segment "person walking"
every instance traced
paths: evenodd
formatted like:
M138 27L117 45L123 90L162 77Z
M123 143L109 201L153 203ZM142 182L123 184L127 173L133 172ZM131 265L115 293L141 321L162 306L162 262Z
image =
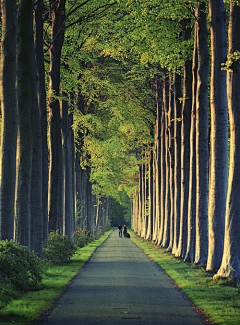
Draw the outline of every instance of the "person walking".
M119 224L118 228L119 232L119 237L123 238L122 237L122 226Z

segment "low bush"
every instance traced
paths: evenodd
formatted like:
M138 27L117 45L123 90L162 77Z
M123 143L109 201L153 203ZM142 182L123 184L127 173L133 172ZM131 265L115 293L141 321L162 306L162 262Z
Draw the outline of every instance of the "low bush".
M104 233L101 229L99 230L98 231L98 235L94 235L89 232L90 231L84 230L83 230L79 227L77 227L76 230L76 242L77 246L81 248L90 243L94 240L96 240L100 238Z
M56 265L62 265L66 263L70 262L71 257L73 256L76 250L76 245L71 242L68 238L69 237L60 235L58 231L54 232L50 232L48 239L49 240L44 242L44 253L45 261L49 262Z
M37 256L34 252L30 252L28 248L24 246L18 244L13 241L3 240L5 241L0 241L0 282L1 288L7 288L12 287L18 290L26 291L36 289L41 282L42 278L42 273L43 263Z

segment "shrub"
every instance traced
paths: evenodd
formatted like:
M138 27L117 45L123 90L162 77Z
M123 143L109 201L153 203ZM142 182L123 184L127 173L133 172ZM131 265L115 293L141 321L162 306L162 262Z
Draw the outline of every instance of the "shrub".
M5 287L13 286L18 290L28 291L36 288L41 282L42 278L41 274L42 274L43 263L37 256L34 252L30 252L28 248L24 246L18 244L13 241L3 240L5 241L0 241L0 281L2 286Z
M82 230L80 229L82 228L78 227L76 229L76 240L77 246L81 248L82 247L83 247L89 243L91 241L90 236L88 231Z
M49 240L44 242L44 256L46 261L56 265L62 265L62 264L70 262L70 258L72 257L76 250L76 245L75 245L69 240L67 236L64 236L60 235L58 231L54 232L50 232L48 239Z

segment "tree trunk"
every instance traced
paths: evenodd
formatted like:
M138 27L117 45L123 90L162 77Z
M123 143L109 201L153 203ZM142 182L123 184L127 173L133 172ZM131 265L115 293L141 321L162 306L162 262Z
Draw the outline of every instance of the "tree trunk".
M197 17L198 17L197 26L197 37L198 57L198 61L196 105L196 164L197 168L196 177L196 246L195 263L206 264L207 260L208 238L208 198L209 182L208 163L209 159L208 148L208 86L209 64L209 58L207 38L206 16L205 9L205 4L204 2L199 5Z
M38 103L37 90L37 80L36 61L34 47L33 20L33 16L31 20L30 41L30 63L31 67L30 74L30 96L31 118L32 130L35 130L32 133L33 149L32 164L31 187L31 223L30 227L31 249L32 250L39 255L40 258L43 258L43 216L42 185L42 138L41 129L40 112Z
M49 230L55 230L59 229L62 230L62 226L63 188L62 163L61 125L60 112L60 107L58 98L49 97L49 120L50 142L50 155L49 178L49 202L48 206L49 212ZM52 44L50 48L50 70L49 74L50 80L49 87L50 93L59 96L60 78L60 66L61 52L64 39L65 22L65 0L59 0L57 5L54 8L52 12L52 34L51 36ZM51 4L52 6L55 0L51 0Z
M138 204L139 208L138 219L138 234L141 238L141 232L142 216L142 165L139 165L139 194L138 198L139 202Z
M160 135L161 129L161 114L162 116L161 103L160 83L159 78L158 78L156 82L156 92L157 112L157 116L155 130L155 199L156 203L155 208L155 233L153 239L157 244L158 240L160 226L161 208L161 201L160 197L161 187L161 167L160 163L161 159L161 142L160 144L161 139Z
M184 64L183 97L182 111L181 140L181 193L180 216L180 224L179 241L176 256L185 257L187 245L187 220L188 206L189 184L189 176L190 154L190 136L191 116L192 94L192 60L187 60ZM191 30L188 26L191 22L186 18L183 22L183 35L182 37L183 41L188 41L191 35Z
M0 161L0 240L13 239L14 227L14 204L15 194L16 172L16 155L17 133L17 113L16 90L16 47L17 25L17 21L16 17L17 13L15 0L1 0L2 22L2 37L1 60L1 111L2 115Z
M70 179L70 169L69 167L70 163L69 159L70 153L69 155L70 147L70 140L68 122L68 102L65 98L64 100L62 100L62 140L63 148L62 146L63 158L63 235L67 235L70 240L71 236L71 200ZM68 95L65 93L63 93L63 97L65 97Z
M142 163L142 211L141 228L141 237L145 238L145 217L146 211L145 207L146 201L146 197L145 180L145 165L146 164Z
M160 171L161 175L160 192L160 223L159 228L158 239L157 244L160 245L162 244L164 225L165 208L166 186L166 166L165 155L166 151L165 144L165 128L167 127L165 124L165 108L166 102L165 104L166 84L166 76L164 76L163 79L163 97L162 106L161 119L161 123L160 146L161 150L160 157Z
M181 117L181 104L179 98L183 97L182 96L181 81L181 75L175 72L174 75L174 148L174 205L174 223L173 228L174 226L173 232L174 236L173 241L173 246L172 253L176 255L178 244L179 239L180 223L180 209L181 187L181 125L180 121Z
M169 118L168 124L169 124L168 130L169 138L169 145L168 149L169 153L169 184L170 204L170 222L169 237L169 241L168 250L172 252L174 237L174 232L173 234L174 228L174 90L172 82L171 77L169 77L169 114L168 118Z
M18 113L18 119L19 125L17 147L17 156L16 160L17 164L16 185L15 210L15 241L30 248L30 209L31 187L32 155L32 133L30 111L30 39L29 35L31 23L32 11L32 0L23 0L19 2L18 9L18 15L17 19L18 23L17 42L17 91Z
M45 70L44 62L43 45L43 15L44 9L43 0L38 0L36 5L35 14L35 30L36 28L35 37L35 48L36 62L38 78L38 103L40 111L41 117L41 123L42 145L42 196L43 218L43 240L48 240L48 154L47 131L47 116L46 103Z
M170 180L169 182L170 174L170 162L169 141L169 89L169 78L165 79L165 85L164 89L163 98L165 114L165 155L166 175L165 173L166 181L165 203L164 218L164 223L163 234L162 247L167 248L169 244L170 228Z
M221 63L226 62L227 52L226 27L226 15L223 0L214 1L210 0L209 5L211 40L211 84L210 97L211 119L211 171L210 169L211 177L209 199L208 228L209 234L208 238L209 242L208 251L207 270L218 269L221 263L223 250L226 203L228 170L228 110L227 103L226 80L226 71L221 69Z
M239 168L240 160L240 108L239 110L240 96L239 88L240 80L240 65L239 60L233 60L233 61L227 72L227 91L229 112L230 130L230 156L229 173L226 211L224 244L223 256L221 265L217 275L223 277L234 276L239 282L240 276L240 253L239 249L240 245L240 199L240 189L239 185L240 181L240 172ZM232 1L230 3L230 17L228 35L229 48L228 52L230 56L235 53L240 51L240 40L239 36L240 24L240 7Z
M187 248L186 255L184 259L185 261L194 263L195 259L195 254L196 232L196 127L195 123L196 117L196 102L197 80L198 59L197 40L197 26L195 21L194 51L193 56L193 63L192 74L193 78L192 83L192 106L191 119L190 142L190 159L189 182L189 188L188 211L188 225Z
M151 151L149 155L150 155L149 159L148 170L148 181L147 179L148 185L148 221L147 230L146 239L152 239L153 229L153 152Z
M73 126L73 115L71 112L68 117L69 126L70 144L70 187L71 195L70 193L71 215L71 220L70 224L71 226L71 239L74 243L76 239L75 233L76 227L76 222L75 217L76 213L75 208L75 203L76 199L75 192L75 174L74 169L75 155L75 151L74 134L72 126Z

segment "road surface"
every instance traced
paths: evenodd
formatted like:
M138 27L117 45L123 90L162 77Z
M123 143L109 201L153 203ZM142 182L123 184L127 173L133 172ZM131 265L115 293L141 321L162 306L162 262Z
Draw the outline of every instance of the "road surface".
M90 260L82 270L79 276L72 282L67 291L57 302L47 317L42 321L37 324L44 325L89 325L96 324L107 325L105 324L118 325L152 324L161 325L201 325L205 324L192 308L190 304L156 263L151 260L129 239L118 237L118 231L114 230L110 235L106 241L97 249Z

